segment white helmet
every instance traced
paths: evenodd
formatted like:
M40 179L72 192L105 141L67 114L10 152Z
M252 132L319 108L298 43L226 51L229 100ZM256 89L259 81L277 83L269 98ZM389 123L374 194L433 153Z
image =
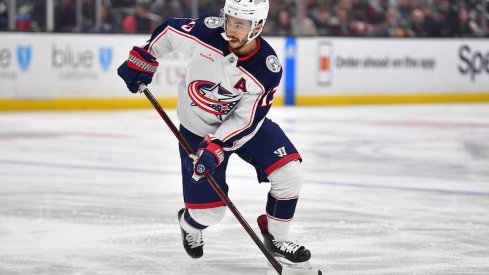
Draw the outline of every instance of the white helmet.
M248 39L247 44L257 37L263 29L263 27L256 35L252 36L253 33L260 22L265 23L267 19L269 10L269 0L226 0L224 7L222 11L224 19L224 28L226 31L226 17L227 15L242 19L251 21L251 30L248 35ZM230 40L224 31L222 34L226 40Z

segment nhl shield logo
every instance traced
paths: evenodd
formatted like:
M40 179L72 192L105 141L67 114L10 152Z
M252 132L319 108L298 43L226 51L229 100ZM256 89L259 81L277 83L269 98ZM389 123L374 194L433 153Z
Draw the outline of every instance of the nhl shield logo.
M22 71L24 71L24 72L28 70L31 60L32 54L32 50L31 46L17 46L17 57L18 63Z
M108 71L111 65L112 59L112 48L108 47L109 48L103 48L103 47L99 49L99 58L100 64L102 68L104 71Z

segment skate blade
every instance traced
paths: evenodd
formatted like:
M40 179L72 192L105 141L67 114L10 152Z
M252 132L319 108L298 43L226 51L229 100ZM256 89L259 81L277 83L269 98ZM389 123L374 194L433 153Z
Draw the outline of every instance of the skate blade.
M292 269L311 269L312 267L309 261L297 263L293 262L290 261L285 258L281 257L275 257L277 260L279 262L284 266L288 267Z
M298 263L292 262L282 257L275 256L274 258L283 266L286 266L292 269L311 269L312 267L309 261ZM269 262L268 261L268 266L273 268L273 265Z
M281 274L282 275L322 275L322 273L320 270L311 268L309 269L299 269L291 268L287 266L283 266L283 268Z
M275 257L279 263L281 263L283 269L282 270L281 275L322 275L322 272L320 270L312 268L312 266L309 261L304 262L300 263L295 263L288 260L282 257ZM267 275L276 274L277 274L270 263L267 264L272 268L271 272L267 272Z

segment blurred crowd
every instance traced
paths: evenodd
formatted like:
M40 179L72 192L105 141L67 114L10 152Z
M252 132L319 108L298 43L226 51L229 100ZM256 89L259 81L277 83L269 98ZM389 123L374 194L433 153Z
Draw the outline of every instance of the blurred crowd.
M350 36L381 37L489 37L489 0L284 0L271 0L270 14L264 29L264 35L275 36ZM149 33L158 25L169 17L194 17L206 14L218 14L225 0L54 0L54 26L53 31L60 32L143 33ZM46 31L46 0L17 0L15 27L15 31ZM0 31L9 30L8 0L0 0Z

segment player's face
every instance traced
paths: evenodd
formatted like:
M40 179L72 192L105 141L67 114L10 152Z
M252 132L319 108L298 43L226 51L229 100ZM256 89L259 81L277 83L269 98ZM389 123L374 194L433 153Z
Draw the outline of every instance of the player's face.
M251 23L250 21L230 16L227 16L226 25L226 34L230 39L229 44L232 49L239 49L246 43L248 35L251 30Z

